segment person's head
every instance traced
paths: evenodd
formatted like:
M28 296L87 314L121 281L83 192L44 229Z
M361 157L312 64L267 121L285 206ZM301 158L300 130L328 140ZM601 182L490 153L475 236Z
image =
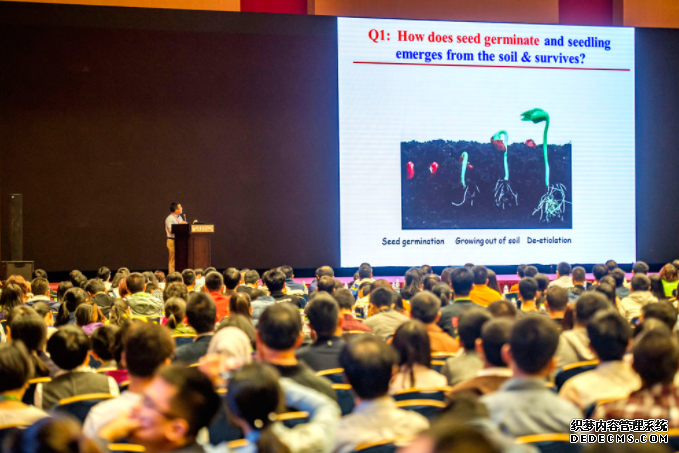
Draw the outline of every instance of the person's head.
M105 288L104 281L97 279L91 279L86 283L85 290L89 295L91 297L100 292L105 292Z
M67 325L58 329L50 338L47 343L47 351L53 361L59 368L69 371L84 364L89 357L90 340L80 327L72 325Z
M221 274L217 272L210 272L205 278L205 287L208 292L217 292L222 290L224 286L224 282L223 278Z
M424 277L423 282L423 289L427 291L431 291L434 286L440 283L440 279L437 275L433 274L428 274Z
M502 351L505 344L508 344L514 323L514 321L506 318L497 318L489 321L484 324L481 330L481 334L480 338L476 340L476 352L484 357L486 366L495 367L507 367L507 363L503 360Z
M598 311L608 309L612 307L608 300L600 293L591 291L586 291L577 300L575 306L575 310L576 324L582 327L586 327L589 322Z
M618 268L616 268L610 272L610 276L615 280L615 284L616 288L621 288L623 285L625 281L625 273L622 269Z
M172 202L170 206L170 212L176 215L181 215L182 213L182 206L181 204L176 202Z
M9 330L9 335L12 341L21 341L30 352L42 351L45 345L47 335L47 331L45 321L32 307L20 306L15 308L8 314L7 323Z
M656 297L659 301L666 298L663 285L662 280L657 274L648 276L650 284L650 290L654 297Z
M370 305L372 306L374 310L379 310L391 307L394 302L394 291L390 289L384 288L378 288L378 289L371 291L369 298Z
M123 354L122 359L131 376L151 379L160 367L170 363L170 359L175 350L175 345L168 328L155 324L154 323L137 323L128 330L123 339Z
M679 360L679 344L676 336L672 334L670 330L661 325L651 329L645 330L636 338L632 349L633 357L633 368L639 374L644 388L650 387L658 383L668 384L672 382L677 371Z
M176 297L186 301L188 300L188 289L183 282L175 282L167 284L163 292L163 298L165 302L171 298Z
M635 273L630 283L631 287L631 291L635 292L636 291L649 291L651 287L651 282L647 275L640 273Z
M276 292L282 291L285 286L285 274L278 269L272 269L264 273L263 278L264 283L271 293Z
M549 277L543 274L537 274L534 278L537 283L538 287L538 296L543 295L549 287L550 281Z
M45 302L37 302L32 305L32 307L42 318L47 326L54 326L54 316L49 305Z
M95 330L90 337L92 355L101 362L105 362L113 360L114 357L113 352L116 334L119 329L118 325L110 324L99 327Z
M362 298L366 297L370 294L371 290L372 283L368 281L364 281L359 285L358 290L358 295L357 293L358 298Z
M532 277L525 277L519 281L519 296L522 301L535 301L538 290L538 283L536 279Z
M42 269L35 269L33 272L32 277L33 275L33 279L39 278L43 278L47 280L49 280L48 277L48 275L46 271Z
M431 292L435 295L440 299L441 306L448 306L452 298L452 288L447 284L442 282L437 284L432 287Z
M608 283L602 282L594 288L594 292L602 294L611 304L616 305L616 295L614 283ZM604 280L612 277L607 276L602 279Z
M186 315L186 302L182 299L178 297L171 297L165 301L164 310L165 317L167 320L167 327L172 330L176 329L178 325L183 323Z
M94 309L93 305L87 304L81 304L75 311L75 317L76 325L83 327L93 322L95 315Z
M34 376L34 367L29 355L29 353L22 341L0 342L0 395L9 392L16 392L25 389L28 380Z
M346 379L352 387L354 393L362 400L372 400L387 395L394 365L397 363L398 357L394 350L379 338L371 335L360 335L352 338L341 351L339 358L340 365L343 369ZM371 379L366 379L367 375Z
M175 282L179 282L183 283L183 278L181 273L177 272L173 272L168 274L165 280L166 284L170 284Z
M632 333L629 323L614 309L599 310L592 318L587 325L587 331L590 341L590 345L601 361L620 361L628 348Z
M453 292L455 298L466 297L470 294L474 283L475 275L468 267L460 267L454 269L451 273L451 280Z
M339 312L339 305L331 295L320 292L313 296L305 309L305 313L309 320L309 326L314 331L317 338L326 338L336 336L341 330L341 316Z
M233 374L229 381L227 390L226 399L227 412L230 418L247 433L251 431L259 431L259 435L256 445L258 452L267 453L289 453L289 448L279 440L272 428L275 418L270 415L285 412L285 399L279 383L279 372L269 365L257 363L244 366Z
M107 267L103 266L104 267L100 267L97 271L96 278L104 282L108 281L110 278L111 274L111 270Z
M335 286L334 279L331 277L325 276L318 279L317 288L318 292L325 292L331 295L335 292Z
M670 302L663 301L661 302L648 304L642 307L642 315L644 322L650 319L656 319L662 322L672 331L674 330L677 320L678 311Z
M127 302L119 299L115 301L110 310L109 315L109 323L120 326L126 322L130 317L130 308Z
M329 276L334 278L334 270L329 266L322 266L317 269L315 273L316 273L316 277L319 278L325 276Z
M237 315L241 315L251 319L252 313L250 294L245 293L241 292L231 296L229 303L229 315L232 316Z
M492 319L491 315L487 310L479 308L470 308L462 313L458 322L458 332L460 339L461 346L463 346L465 350L470 352L474 351L476 340L481 337L481 332L483 325Z
M184 283L187 287L191 287L195 284L196 276L195 272L191 269L184 269L181 274Z
M618 268L618 265L616 261L612 260L608 260L607 262L606 260L605 266L607 270L609 273L613 271L614 269Z
M258 353L264 352L265 360L267 351L284 352L294 350L300 346L304 338L300 316L299 312L293 304L287 303L279 303L267 307L261 314L257 328L257 347Z
M28 282L20 275L12 275L6 280L5 284L13 284L18 285L21 289L24 300L28 300L27 299L32 292L32 290L29 282Z
M72 282L74 287L85 289L84 288L87 282L87 278L81 273L74 275Z
M64 301L64 296L67 291L73 287L72 283L69 281L63 281L58 285L57 290L57 301L62 302Z
M488 287L500 293L502 292L499 286L498 280L497 279L497 275L493 270L489 269L487 270L488 274L488 284L487 282Z
M22 305L24 302L24 294L20 286L16 284L12 283L8 283L3 286L2 291L0 295L0 309L6 313L10 311L15 307Z
M154 273L149 271L146 271L142 273L145 276L147 285L154 284L157 288L159 283Z
M527 266L524 271L524 277L535 277L539 272L536 266Z
M198 292L199 293L192 293L190 296L187 304L186 313L188 324L196 330L197 334L202 334L214 331L215 327L216 311L216 306L210 294Z
M143 274L135 272L126 277L126 282L128 291L132 294L140 293L145 291L146 283L146 278Z
M555 286L547 290L545 302L545 307L549 313L554 314L563 314L566 310L569 300L569 296L567 290L559 286Z
M571 267L569 263L565 262L560 262L557 266L557 275L560 277L569 276L571 272Z
M85 290L78 287L75 287L68 290L64 295L64 301L59 307L55 324L57 326L61 326L69 323L71 314L75 312L78 307L86 302L88 296Z
M578 266L572 269L572 278L574 285L584 285L586 282L586 272L584 268L580 266Z
M450 287L451 287L451 280L450 275L453 270L453 268L449 267L442 270L441 275L441 282L444 283Z
M552 320L543 316L528 316L517 321L512 329L508 346L503 347L503 360L512 366L515 375L520 372L529 375L548 375L555 366L553 358L559 342L559 330Z
M404 298L408 299L412 297L415 293L419 292L422 288L422 275L417 268L411 268L406 272L404 277L405 285L401 292Z
M244 282L246 285L253 286L257 286L260 279L260 277L259 273L255 270L248 270L244 275Z
M370 265L366 263L365 263L360 266L358 271L359 277L359 279L367 279L372 278L373 273Z
M32 292L34 296L45 296L49 297L50 289L48 280L44 278L39 277L31 280L31 286Z
M236 352L243 351L242 341L236 337L237 335L230 334L226 335L220 332L228 327L235 327L245 334L249 342L249 355L256 347L256 331L252 321L251 317L238 314L231 314L230 316L222 319L219 324L217 329L217 333L211 342L208 349L208 353L214 352L213 348L218 352L233 357L239 356L243 360L242 354L237 356ZM246 360L242 363L250 363L252 360ZM212 341L217 337L217 341Z
M223 279L224 285L228 291L234 291L240 282L241 276L240 272L235 268L231 267L226 269L223 273Z
M285 275L286 279L292 279L294 276L294 271L292 267L288 265L284 265L279 267L279 268Z
M73 418L58 414L48 417L44 417L25 429L18 430L15 435L8 436L5 453L103 453L102 448L93 440L83 435L81 425Z
M350 290L342 288L335 291L333 296L337 302L339 306L340 311L352 311L355 304L355 300Z
M157 281L160 283L166 282L165 281L165 274L163 271L157 270L154 273L155 276Z
M678 275L677 270L674 265L668 263L662 268L659 274L660 278L665 281L669 282L673 282L679 279Z
M411 317L416 320L420 321L425 324L431 324L437 322L439 317L439 311L441 307L441 299L433 293L429 291L420 291L410 300L411 310Z
M171 365L160 369L154 378L144 391L141 403L132 410L131 417L139 426L133 433L130 440L147 447L147 450L160 451L171 451L194 441L199 431L209 425L219 408L220 400L209 378L196 368L177 365Z
M411 320L399 326L396 331L393 338L392 345L399 358L399 367L404 367L406 371L410 372L411 383L413 387L417 386L412 368L417 364L429 368L431 367L431 353L430 340L424 324L417 320Z
M608 275L608 270L605 265L601 264L598 264L593 266L592 271L593 276L596 282L600 282L603 277L607 275Z
M517 309L509 300L505 299L500 299L490 303L487 308L489 312L493 318L504 318L515 319L517 315Z
M480 265L473 267L472 271L474 275L474 284L479 285L486 285L488 278L488 269L484 266Z
M649 273L649 268L648 264L642 261L638 261L633 265L632 272L634 275L641 274L645 275Z
M522 264L517 267L517 277L518 275L520 279L524 277L525 275L525 271L528 265Z

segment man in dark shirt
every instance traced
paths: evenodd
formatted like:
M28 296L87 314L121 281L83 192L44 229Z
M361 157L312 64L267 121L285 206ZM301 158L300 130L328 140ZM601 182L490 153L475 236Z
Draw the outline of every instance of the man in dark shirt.
M288 302L293 304L298 308L302 308L302 304L300 298L294 295L288 295L285 280L286 280L285 275L280 269L272 269L264 273L263 280L271 295L277 303Z
M86 284L85 288L90 298L101 310L102 314L108 318L112 306L114 302L113 298L106 294L106 290L104 282L98 279L91 279Z
M317 376L313 370L303 362L299 362L294 352L302 343L304 339L300 314L293 304L285 303L277 303L266 308L259 319L256 343L258 357L260 361L268 363L277 368L282 377L288 377L303 386L311 388L336 400L336 395L329 380L322 377Z
M190 295L186 310L186 315L188 320L188 324L195 329L197 336L193 342L177 348L173 362L183 362L190 365L198 362L200 358L206 354L210 341L214 335L216 314L216 307L212 298L208 293L202 292L197 292Z
M236 292L242 292L246 293L252 297L252 292L258 288L260 277L259 273L255 270L249 270L245 272L243 279L244 283L245 284L237 286Z
M294 276L294 272L292 267L288 265L284 265L279 268L286 276L286 285L288 289L288 294L301 295L309 294L306 286L302 283L298 283L293 280Z
M479 305L472 302L469 296L474 284L474 275L472 271L464 266L453 270L450 275L454 298L453 303L441 309L441 315L437 325L454 338L458 338L457 326L459 318L463 312L473 307L484 308Z
M233 268L228 268L223 272L224 288L225 286L224 295L229 298L237 293L236 289L240 283L241 275L238 269Z
M300 348L296 354L297 358L303 361L316 371L339 368L339 355L345 343L341 337L342 331L343 317L340 313L337 301L331 296L318 291L307 306L305 312L309 320L311 331L311 337L315 340L313 344Z

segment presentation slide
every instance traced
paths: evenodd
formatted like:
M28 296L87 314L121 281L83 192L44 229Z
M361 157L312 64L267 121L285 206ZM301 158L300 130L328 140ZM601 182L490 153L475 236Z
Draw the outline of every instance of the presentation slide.
M469 262L490 265L513 265L523 263L599 263L611 258L625 264L636 260L635 203L635 171L634 28L503 24L338 18L341 267L354 267L367 260L372 266L459 265Z

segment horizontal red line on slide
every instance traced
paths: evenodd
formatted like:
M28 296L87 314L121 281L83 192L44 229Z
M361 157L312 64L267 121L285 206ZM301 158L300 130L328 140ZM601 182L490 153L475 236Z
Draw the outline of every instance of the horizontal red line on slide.
M409 65L428 66L451 67L468 67L501 68L533 69L581 70L596 71L620 71L629 72L631 69L615 68L587 68L565 67L553 67L531 66L494 65L479 65L457 64L445 64L423 63L413 63L391 62L376 62L354 61L354 64L390 65Z

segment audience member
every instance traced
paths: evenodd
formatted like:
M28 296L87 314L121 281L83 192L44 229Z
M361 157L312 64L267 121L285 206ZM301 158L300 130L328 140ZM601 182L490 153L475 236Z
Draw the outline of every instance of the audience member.
M406 390L415 389L439 389L447 386L447 380L443 375L431 369L431 351L429 338L425 327L419 320L411 320L401 325L394 335L392 345L399 357L398 365L399 369L391 379L389 393L394 394ZM417 293L416 298L423 293Z
M432 287L431 292L437 296L440 300L441 307L446 307L451 303L452 297L452 288L450 284L441 282L437 284ZM450 282L450 273L448 273L448 279Z
M550 318L554 320L560 329L569 303L569 295L570 291L566 291L563 287L556 286L549 289L547 292L545 300L545 308Z
M91 409L85 421L83 429L85 435L95 437L101 428L122 415L129 416L135 406L141 403L144 391L148 388L159 367L170 364L170 358L174 352L175 346L167 328L158 325L149 323L138 323L131 327L126 333L123 339L123 361L129 373L129 387L119 397L99 403Z
M335 281L332 277L325 276L318 279L317 287L317 291L327 293L331 295L335 292Z
M459 343L439 327L437 323L441 316L439 311L441 307L441 299L431 292L425 290L416 294L411 301L411 318L419 321L423 323L429 339L432 353L456 353L459 349Z
M271 297L275 300L275 303L282 303L284 302L291 303L298 308L302 308L301 300L298 296L286 294L285 274L278 269L272 269L264 273L263 280L270 293Z
M220 323L219 329L210 342L207 353L208 355L215 354L219 354L223 360L227 361L230 369L235 369L252 362L253 351L252 344L248 335L239 327L232 325L227 325Z
M623 357L629 345L632 335L630 327L627 321L613 309L608 309L597 312L587 325L587 331L591 347L600 362L596 369L582 373L566 381L560 391L559 396L571 402L583 411L598 401L626 397L632 392L640 388L641 381L629 364L623 361Z
M47 416L45 412L33 406L26 405L22 401L27 385L28 380L34 377L33 371L34 367L28 352L20 340L7 343L0 343L0 426L7 426L17 424L30 424Z
M650 275L648 277L650 281L650 291L653 295L659 301L667 301L669 300L665 294L663 284L661 278L657 275Z
M308 294L308 290L305 284L294 282L294 272L292 267L288 265L284 265L279 268L285 275L285 281L287 289L287 294L296 295L304 295Z
M502 354L504 360L511 368L513 377L504 383L496 392L484 396L480 399L487 407L491 419L504 433L514 437L551 433L569 433L571 419L582 418L582 413L570 403L558 397L552 390L547 387L545 381L555 368L554 354L559 343L559 331L552 321L543 316L529 316L516 322L510 334L509 344L503 347Z
M37 302L31 306L42 318L47 328L47 338L49 338L57 329L54 327L55 319L54 315L48 304L44 302Z
M349 453L359 444L418 434L429 427L429 422L422 415L397 408L395 402L388 394L393 368L397 361L396 353L378 337L362 335L352 338L340 355L340 364L355 396L356 406L352 413L343 417L340 421L333 451L337 453Z
M492 302L503 297L500 292L493 289L488 286L489 279L488 278L488 271L486 267L482 266L475 266L472 270L474 277L474 284L469 296L472 302L483 307L487 307Z
M594 278L594 285L598 285L601 283L601 279L606 276L608 275L608 270L605 265L601 264L596 264L598 265L594 265L592 269L592 273Z
M238 293L230 298L229 303L229 316L240 315L250 319L251 323L253 309L252 308L250 296L249 293Z
M620 299L630 296L630 289L624 286L625 280L625 272L621 269L617 268L610 272L610 276L615 280L615 286L616 296Z
M59 304L63 303L64 301L64 296L67 291L73 287L73 285L68 281L64 281L59 284L57 288L57 295L56 299Z
M557 265L557 269L556 273L557 279L553 281L549 284L549 287L558 286L563 288L567 290L574 287L574 283L570 275L571 273L571 268L570 263L562 262Z
M242 292L246 293L252 297L252 292L258 288L260 277L259 273L255 270L248 270L244 275L243 279L245 284L239 285L236 289L237 292Z
M527 277L534 277L539 274L537 267L533 266L527 266L524 271L524 276Z
M276 302L273 297L262 290L256 289L250 293L251 299L252 312L252 316L253 324L257 326L260 317L264 310L268 307L275 304Z
M8 339L15 341L21 341L28 351L31 362L33 366L33 377L44 377L53 376L61 371L44 352L47 339L47 332L45 323L41 316L31 307L20 306L13 309L10 313L7 321L8 333Z
M149 294L145 292L146 286L146 278L140 273L135 273L130 274L126 279L127 288L131 295L127 299L127 303L129 304L132 316L149 316L162 317L163 313L163 302L154 298Z
M568 293L569 301L575 301L586 289L586 270L582 267L579 266L572 269L572 275L573 287L567 289Z
M189 293L196 292L195 281L196 283L196 275L193 269L184 269L181 273L183 282L186 286Z
M433 274L428 274L430 275L426 275L423 279L423 289L427 291L432 291L433 287L441 282L440 278L437 275Z
M185 285L181 282L168 282L163 293L163 299L166 303L170 298L176 297L188 302L188 291Z
M195 292L190 295L186 310L186 315L189 325L195 330L197 335L193 342L179 347L175 353L174 361L190 364L197 363L200 358L206 354L210 341L214 335L215 329L216 308L214 302L208 293Z
M166 322L165 324L171 331L171 335L196 335L195 329L185 323L186 313L186 303L180 298L176 297L172 297L165 302L165 318Z
M125 322L131 318L131 311L129 306L127 302L123 300L116 300L113 305L110 312L109 317L109 323L120 326Z
M322 277L319 281L318 290L305 309L305 313L309 320L309 326L311 330L311 337L314 341L312 345L305 346L297 350L296 355L297 359L302 361L316 371L339 368L339 355L345 343L341 336L342 332L343 317L340 313L338 304L333 297L322 292L322 280L327 277Z
M555 356L557 368L561 368L567 365L578 362L594 360L595 356L589 345L589 338L587 334L587 326L589 322L598 311L612 308L611 304L606 300L604 296L596 292L589 291L580 296L575 305L575 324L573 329L565 331L560 336Z
M24 304L23 292L19 285L11 283L7 283L2 287L2 291L0 295L0 320L6 320L10 311L14 308Z
M29 282L26 281L22 276L18 275L12 275L5 281L5 285L12 284L18 285L21 288L23 301L21 302L24 303L29 300L32 296L32 290Z
M330 381L322 377L316 376L315 372L306 364L297 360L295 350L301 345L304 338L300 316L294 305L286 303L272 305L265 309L260 318L257 333L257 352L259 360L273 365L283 377L287 377L302 385L320 392L336 400L335 392L332 388Z
M217 272L210 272L205 278L204 289L212 298L215 304L216 310L216 318L215 322L219 322L223 318L229 315L229 307L230 299L236 295L235 291L229 296L225 296L222 292L224 291L225 287L223 278L221 274Z
M358 280L353 283L350 290L355 298L357 295L358 289L361 284L365 282L371 283L374 281L372 267L367 263L362 263L358 270ZM318 280L325 275L330 276L334 278L334 273L330 274L325 271L324 275L319 275L317 271L317 276ZM322 267L318 270L323 269Z
M463 312L473 307L482 308L480 305L476 304L470 299L469 295L472 289L474 281L474 273L466 267L461 267L453 270L450 274L454 298L453 303L439 310L441 315L437 324L452 337L458 339L458 320Z
M528 266L524 264L522 264L517 267L517 274L515 274L519 277L519 281L525 277L525 271ZM514 293L519 291L518 290L518 282L517 282L510 287L510 292Z
M651 293L650 289L651 283L649 278L643 274L636 274L631 281L631 287L629 296L622 298L619 304L619 312L627 319L628 323L632 322L633 318L638 318L641 314L643 307L649 304L656 303L658 302L657 298Z
M55 377L49 382L37 384L35 393L34 402L37 407L48 411L62 399L83 394L98 393L109 393L113 396L119 396L118 385L114 379L104 374L97 374L89 367L90 353L90 342L86 334L79 327L67 325L61 328L51 336L47 344L47 351L55 364L65 372Z
M404 303L404 308L409 311L409 302L418 292L422 291L422 275L417 268L411 268L405 273L404 280L404 287L401 289L400 294L403 300L407 302ZM371 287L371 292L375 289Z
M315 273L316 277L311 283L309 287L309 294L313 294L317 289L318 278L319 279L324 276L329 276L334 278L334 273L333 269L329 266L323 266L316 269Z
M72 418L64 416L56 416L52 417L44 417L25 429L18 430L15 435L10 437L6 445L8 453L104 453L98 442L82 435L80 424Z
M642 275L647 275L649 271L649 267L648 264L642 261L637 261L633 266L632 270L632 274L635 275L641 274Z
M166 286L172 283L180 283L184 284L184 281L181 273L177 272L171 272L166 276L165 283L166 281Z
M538 310L536 299L538 292L538 284L536 279L531 277L524 277L519 283L519 292L518 296L521 303L520 311L527 312L537 312Z
M613 271L613 270L618 268L618 265L616 261L612 260L607 260L605 264L605 266L609 274Z
M668 263L660 270L659 277L661 278L666 297L668 298L673 297L673 293L677 288L679 277L677 269L674 265Z
M38 277L31 281L31 286L33 297L26 301L24 305L31 306L38 302L43 302L49 305L51 309L55 311L58 310L59 302L50 300L50 289L48 280Z
M105 369L116 369L117 365L114 356L113 352L115 341L115 336L119 329L119 327L115 325L104 325L94 331L90 337L91 347L91 356L100 363L98 371Z
M85 289L89 296L89 299L98 306L104 316L108 317L110 313L110 310L114 302L114 299L106 293L105 282L100 279L91 279L86 283Z
M395 294L393 290L386 288L378 288L370 292L369 307L370 317L365 321L365 325L371 329L372 333L384 339L395 332L398 327L409 320L409 318L398 312L393 309Z
M104 325L105 319L96 305L84 303L79 306L78 307L75 312L75 317L76 325L82 328L85 333L90 336L94 330Z
M87 298L87 293L82 289L78 287L75 287L68 290L64 295L64 300L60 307L56 317L55 326L59 327L60 326L70 324L75 324L75 312L78 307L86 302Z
M493 318L505 318L513 320L519 317L525 316L523 312L517 312L517 310L513 303L506 299L501 299L491 303L487 308L489 312Z
M226 297L230 297L236 294L236 290L239 286L241 279L241 273L235 268L231 267L226 269L223 273L224 290L223 292Z
M243 315L236 314L232 314L227 318L222 319L217 328L218 332L227 327L236 327L245 333L250 342L252 350L255 350L256 346L256 331L251 318Z
M477 372L476 376L466 381L461 382L452 387L447 396L451 398L463 393L470 393L475 396L482 396L496 391L513 375L502 355L502 350L509 340L514 321L504 318L490 320L484 324L481 330L481 337L476 340L475 345L476 352L483 361L483 368Z
M609 302L613 306L617 306L617 299L614 282L610 284L606 282L608 279L612 280L612 277L608 276L602 277L602 283L593 287L593 291L597 292L603 295Z
M642 309L641 318L642 323L651 319L655 319L660 321L666 325L670 331L674 331L676 327L678 316L677 310L670 302L664 301L663 302L653 303L645 305Z
M492 319L491 315L487 310L479 308L475 308L464 311L460 317L458 327L460 342L463 349L463 353L447 359L445 364L442 369L442 374L447 378L449 385L453 386L457 384L471 379L477 375L478 371L483 368L483 361L476 351L476 340L480 338L483 325Z
M371 332L371 329L359 320L355 319L353 314L355 299L349 290L345 289L340 289L335 292L334 297L338 303L342 320L342 328L344 332L358 331Z

